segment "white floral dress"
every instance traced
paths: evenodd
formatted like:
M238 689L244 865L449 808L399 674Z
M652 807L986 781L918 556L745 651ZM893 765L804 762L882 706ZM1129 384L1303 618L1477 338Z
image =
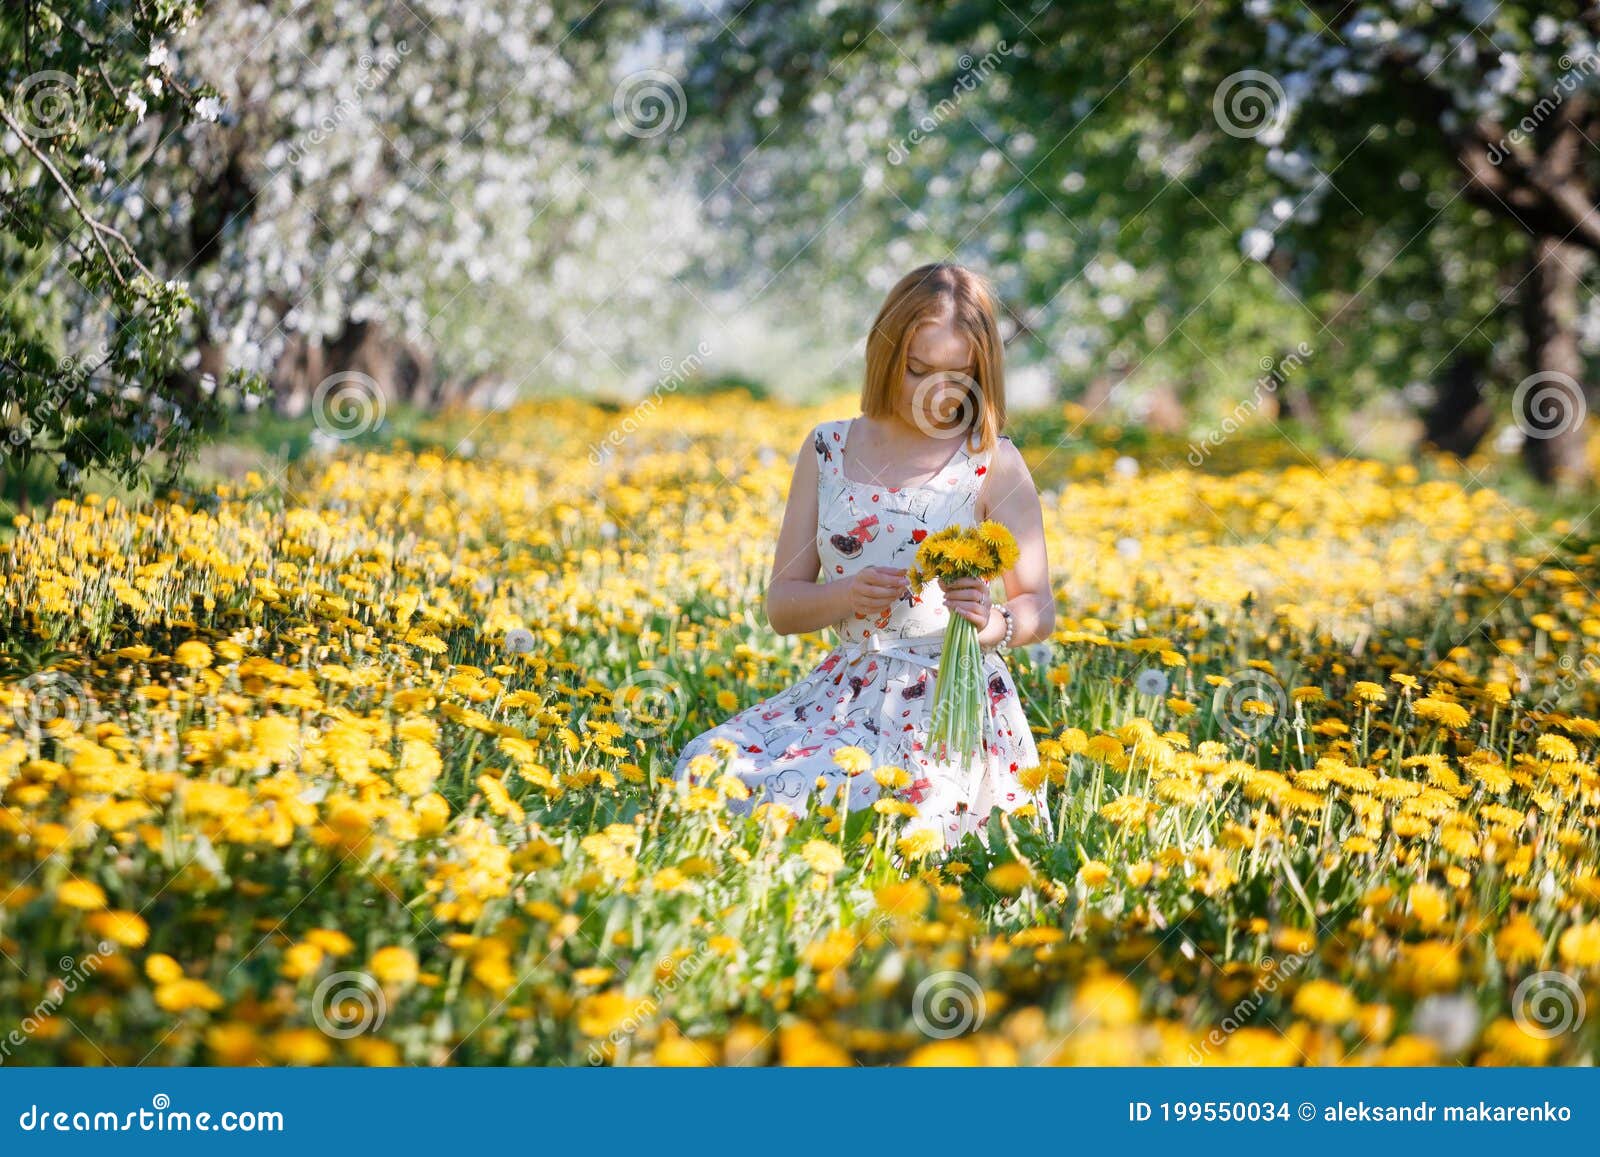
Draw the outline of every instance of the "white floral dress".
M745 815L761 802L776 802L803 816L822 779L824 800L837 802L839 785L849 779L848 808L868 806L884 792L869 773L852 778L832 761L835 750L854 744L870 753L875 767L900 767L910 774L912 783L894 794L919 808L904 830L938 829L947 848L985 824L993 805L1007 811L1032 802L1048 824L1042 797L1023 788L1018 773L1039 764L1038 753L1009 670L999 653L985 653L984 670L988 706L983 753L966 766L943 764L925 752L939 652L949 615L938 584L927 584L919 597L909 593L874 622L858 616L835 626L840 642L810 674L776 696L755 704L691 740L680 754L674 777L690 777L689 763L720 737L737 746L731 769L753 790L750 800L730 802L730 810ZM843 419L818 425L811 441L819 466L817 546L826 580L842 579L869 565L909 567L921 540L949 525L976 525L976 499L988 469L989 451L971 454L965 441L936 476L918 486L888 487L857 482L843 475L843 452L852 422Z

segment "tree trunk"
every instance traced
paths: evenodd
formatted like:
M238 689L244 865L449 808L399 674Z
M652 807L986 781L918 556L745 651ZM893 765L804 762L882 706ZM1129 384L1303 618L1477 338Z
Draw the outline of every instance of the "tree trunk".
M1493 424L1494 409L1482 392L1484 360L1479 353L1462 353L1454 358L1439 383L1437 397L1424 417L1423 443L1464 459L1475 451Z
M1542 482L1565 490L1590 481L1585 434L1588 401L1578 331L1581 275L1589 257L1586 251L1553 237L1542 236L1533 240L1533 263L1523 304L1528 354L1528 376L1517 386L1513 400L1516 422L1524 434L1523 455L1527 467Z
M272 382L275 410L280 416L294 418L303 415L310 407L312 394L316 386L326 375L325 359L322 344L295 333L289 339L272 372Z
M433 405L438 384L430 355L404 340L393 336L380 324L362 321L347 323L345 329L331 341L309 340L299 335L292 336L272 373L279 414L293 418L306 412L312 405L318 388L330 377L339 373L359 374L371 381L363 390L376 390L375 406L407 401L422 406Z
M1276 416L1277 420L1291 419L1310 433L1321 439L1321 418L1309 390L1296 383L1285 381L1274 391Z

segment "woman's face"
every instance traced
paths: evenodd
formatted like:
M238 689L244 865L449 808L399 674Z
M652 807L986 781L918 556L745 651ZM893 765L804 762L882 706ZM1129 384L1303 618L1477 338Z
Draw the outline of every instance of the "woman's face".
M975 361L971 342L948 316L925 320L913 332L907 347L906 370L897 398L896 413L901 420L930 436L956 432L967 427L974 416L973 408L978 404Z

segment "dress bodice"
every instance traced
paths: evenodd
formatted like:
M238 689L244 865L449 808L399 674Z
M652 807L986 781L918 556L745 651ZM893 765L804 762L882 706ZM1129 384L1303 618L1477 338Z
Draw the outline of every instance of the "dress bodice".
M844 450L852 423L848 419L819 424L813 435L813 447L819 461L817 546L825 580L845 578L868 566L911 567L920 543L930 534L952 525L976 526L976 502L988 470L990 451L971 452L965 439L935 476L916 486L891 487L857 482L844 474ZM907 594L877 621L852 616L836 626L842 642L858 642L875 633L882 638L918 636L942 631L950 619L939 586L930 582L919 595Z

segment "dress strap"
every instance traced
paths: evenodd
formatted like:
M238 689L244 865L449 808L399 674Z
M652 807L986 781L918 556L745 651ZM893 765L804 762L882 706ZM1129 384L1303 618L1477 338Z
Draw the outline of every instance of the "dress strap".
M843 451L845 438L848 430L848 420L836 420L820 423L813 432L812 447L817 459L819 495L827 493L829 489L837 486L843 477Z

